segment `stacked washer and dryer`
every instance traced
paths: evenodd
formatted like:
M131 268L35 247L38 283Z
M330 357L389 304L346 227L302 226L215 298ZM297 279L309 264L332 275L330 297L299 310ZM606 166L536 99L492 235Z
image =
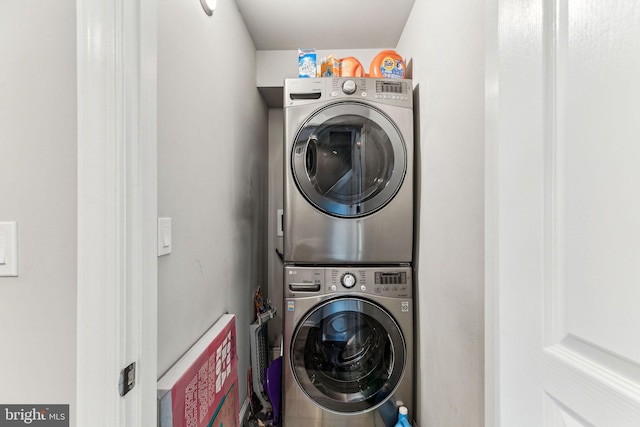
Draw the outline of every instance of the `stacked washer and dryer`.
M393 426L397 420L397 406L402 404L414 412L413 330L414 308L412 278L413 230L413 105L411 80L348 78L287 79L284 92L285 145L284 228L284 300L283 421L285 427Z

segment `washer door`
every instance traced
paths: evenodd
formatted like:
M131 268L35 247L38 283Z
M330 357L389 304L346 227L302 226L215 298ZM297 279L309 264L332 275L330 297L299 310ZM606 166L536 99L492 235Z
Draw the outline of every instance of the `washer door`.
M299 386L311 399L324 409L338 413L354 413L368 411L382 404L396 389L403 375L406 358L406 346L401 332L396 322L385 310L369 301L358 298L339 298L324 303L311 310L299 324L292 336L290 357L294 375Z
M406 149L401 134L391 120L383 113L370 105L354 102L340 102L316 111L303 125L295 137L292 153L292 172L299 189L308 201L322 212L339 217L360 217L373 213L387 204L399 190L406 172Z

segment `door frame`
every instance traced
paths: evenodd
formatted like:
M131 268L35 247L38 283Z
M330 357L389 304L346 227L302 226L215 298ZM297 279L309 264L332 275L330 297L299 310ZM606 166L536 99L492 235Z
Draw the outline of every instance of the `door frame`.
M157 72L157 23L156 0L77 0L78 201L77 354L77 393L75 413L76 425L129 426L152 425L150 420L156 419L157 344L157 263L156 240L157 202L157 128L156 124ZM136 385L125 398L120 396L118 385L121 368L136 361Z
M485 425L498 427L515 419L526 420L532 425L544 425L542 382L544 372L540 356L545 333L543 329L544 301L550 281L541 275L542 267L548 268L550 260L543 257L549 241L548 191L550 187L549 172L545 167L553 160L549 145L552 136L549 115L551 87L546 86L553 73L551 28L547 27L555 0L539 0L514 9L515 0L486 0L485 6L485 291ZM536 346L524 345L517 334L539 338ZM522 46L522 52L514 53L504 46L508 44ZM523 104L526 100L527 121L517 122L518 114L525 115ZM518 397L508 393L517 382L520 386ZM515 263L514 248L525 261ZM524 299L530 301L527 311L518 303ZM515 133L522 133L520 139L513 138ZM513 81L513 74L518 74L518 82ZM516 186L511 180L518 178ZM520 191L526 187L527 195Z
M499 284L497 280L498 243L496 237L498 226L497 204L498 198L498 133L499 125L498 120L499 104L498 95L499 81L498 16L499 0L485 0L485 136L485 198L484 202L485 220L484 233L485 237L484 246L485 257L484 292L485 296L484 307L484 409L484 425L499 427L499 329Z

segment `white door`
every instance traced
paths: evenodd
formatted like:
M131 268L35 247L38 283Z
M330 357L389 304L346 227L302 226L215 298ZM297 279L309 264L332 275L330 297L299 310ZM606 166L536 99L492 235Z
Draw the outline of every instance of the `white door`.
M486 289L486 399L486 426L576 426L640 426L640 2L633 0L488 0L487 5L487 38Z

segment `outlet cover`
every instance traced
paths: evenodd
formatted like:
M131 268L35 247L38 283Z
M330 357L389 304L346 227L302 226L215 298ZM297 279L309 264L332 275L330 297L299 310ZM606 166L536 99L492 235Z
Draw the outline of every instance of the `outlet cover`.
M0 276L9 277L14 277L18 276L18 247L17 222L0 222Z

